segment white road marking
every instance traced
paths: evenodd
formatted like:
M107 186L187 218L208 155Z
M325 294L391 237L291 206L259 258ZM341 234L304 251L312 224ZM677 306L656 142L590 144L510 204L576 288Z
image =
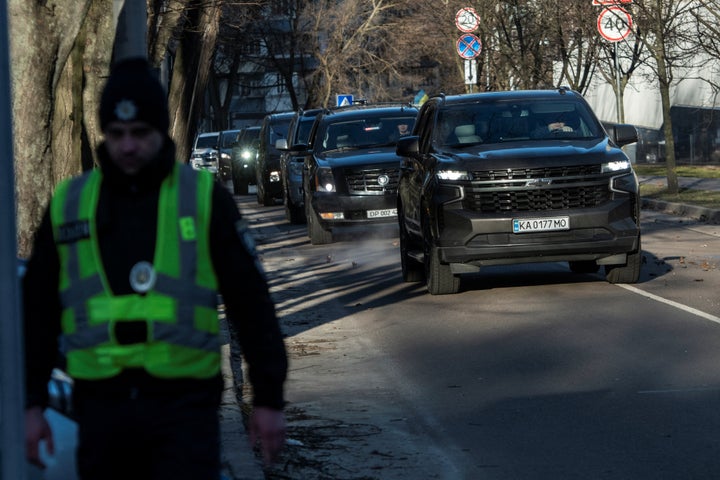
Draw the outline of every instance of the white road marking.
M677 302L646 292L640 289L627 284L616 284L620 287L645 297L671 306L698 316L710 321L720 324L720 317L713 315Z

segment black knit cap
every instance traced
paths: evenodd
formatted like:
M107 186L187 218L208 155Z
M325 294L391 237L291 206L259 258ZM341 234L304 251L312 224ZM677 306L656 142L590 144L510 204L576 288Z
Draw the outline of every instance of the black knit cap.
M99 112L101 128L104 131L109 123L115 121L140 121L148 123L165 135L169 127L169 118L166 92L145 58L131 58L115 63L102 93Z

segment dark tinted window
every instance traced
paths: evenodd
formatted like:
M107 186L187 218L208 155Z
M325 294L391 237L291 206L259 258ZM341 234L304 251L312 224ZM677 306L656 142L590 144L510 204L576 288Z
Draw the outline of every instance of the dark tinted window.
M437 145L454 146L469 144L492 143L560 138L571 138L575 139L594 138L602 136L601 127L583 103L570 100L554 99L532 99L519 101L507 100L449 105L442 107L439 113L434 141Z
M402 114L375 114L369 113L367 117L362 118L344 119L340 116L331 119L318 134L319 142L314 146L321 151L331 150L339 148L365 148L383 145L391 145L397 141L400 125L405 125L407 134L411 133L416 117L415 111Z

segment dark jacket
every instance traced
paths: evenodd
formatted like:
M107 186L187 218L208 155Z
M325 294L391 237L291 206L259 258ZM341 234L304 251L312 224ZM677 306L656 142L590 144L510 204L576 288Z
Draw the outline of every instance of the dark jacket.
M248 364L255 405L281 409L283 405L283 385L287 369L286 351L267 284L254 251L242 226L241 216L231 195L217 182L213 190L210 235L211 255L232 336L238 340L244 357ZM133 293L129 280L130 269L139 261L152 261L154 256L159 188L163 179L170 173L175 161L175 147L169 138L157 159L135 176L127 176L113 165L102 144L98 150L103 176L97 211L97 226L100 251L110 287L118 295ZM33 252L28 261L23 283L23 296L25 323L26 380L26 406L47 406L47 384L52 370L62 359L59 348L61 306L58 292L59 260L53 237L49 211L46 211L35 237ZM160 379L151 376L141 369L130 369L111 379L92 381L75 381L74 394L80 396L125 395L130 389L148 394L207 390L218 398L223 385L220 377L208 380L188 379Z

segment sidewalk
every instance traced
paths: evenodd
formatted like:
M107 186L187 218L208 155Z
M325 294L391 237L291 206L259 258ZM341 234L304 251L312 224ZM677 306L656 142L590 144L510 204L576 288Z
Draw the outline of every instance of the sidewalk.
M243 422L243 412L236 395L236 388L231 367L230 350L229 344L225 343L222 347L222 373L225 385L219 414L221 430L221 459L222 465L221 480L264 480L265 476L262 467L262 461L255 455L250 446L249 438Z
M641 198L641 208L653 210L673 215L714 223L720 223L720 210L697 206L645 198ZM720 179L684 177L678 177L679 187L692 189L714 191L720 191ZM663 176L638 176L639 184L651 184L665 186L667 185L667 179Z

